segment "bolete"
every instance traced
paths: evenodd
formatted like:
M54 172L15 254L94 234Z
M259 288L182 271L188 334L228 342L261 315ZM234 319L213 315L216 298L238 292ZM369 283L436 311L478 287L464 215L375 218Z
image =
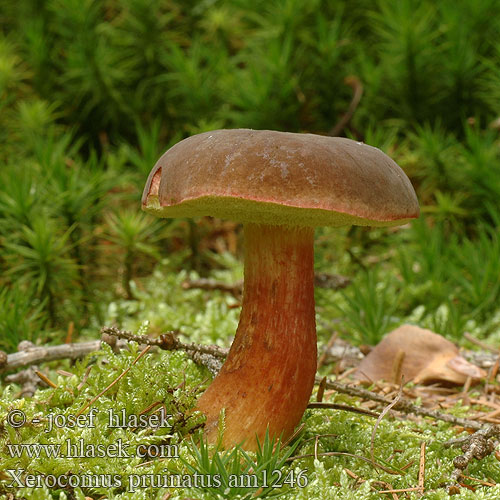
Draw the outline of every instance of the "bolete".
M238 328L225 364L200 399L197 408L206 415L205 434L210 442L217 440L219 413L225 408L225 428L223 443L226 447L241 444L247 449L256 449L256 437L262 442L268 429L270 437L289 437L303 415L313 387L317 361L314 295L313 248L315 226L343 226L348 225L389 226L402 224L419 215L418 202L412 185L400 167L379 149L349 139L261 130L235 129L211 131L190 137L176 144L161 157L150 173L142 198L143 209L159 217L179 217L210 216L243 222L245 252L243 301Z

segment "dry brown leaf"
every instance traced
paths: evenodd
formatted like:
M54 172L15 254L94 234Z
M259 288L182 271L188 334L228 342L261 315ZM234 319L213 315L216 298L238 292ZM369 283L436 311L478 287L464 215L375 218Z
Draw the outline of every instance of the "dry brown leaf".
M486 377L485 371L469 362L459 354L457 346L440 335L429 330L408 324L400 327L386 335L382 341L361 361L354 374L355 379L371 382L383 380L399 384L402 376L405 382L412 380L416 383L444 382L456 384L464 384L468 377L475 380Z

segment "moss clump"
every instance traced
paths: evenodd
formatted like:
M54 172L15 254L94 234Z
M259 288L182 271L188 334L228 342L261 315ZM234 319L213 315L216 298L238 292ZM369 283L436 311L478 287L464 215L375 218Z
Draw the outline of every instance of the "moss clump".
M117 483L125 485L129 474L153 474L163 470L185 452L184 437L199 426L204 419L197 413L189 414L195 403L198 387L207 376L205 370L196 366L181 352L170 353L162 352L143 357L133 364L139 354L136 344L131 344L130 349L115 355L108 346L72 367L73 377L58 376L56 383L57 388L38 390L31 399L15 399L13 386L4 387L0 401L0 420L4 423L0 437L0 458L3 471L14 470L24 472L16 477L27 479L26 485L31 485L28 476L45 477L49 483L53 480L48 476L65 476L64 483L72 475L78 475L81 481L98 486L82 489L117 499L127 489ZM3 472L0 490L4 495L17 491L30 498L23 488L10 488L11 481ZM16 429L5 421L15 409L19 418L26 418L26 423ZM127 374L82 412L89 402L128 369ZM43 496L43 489L36 487L34 492ZM83 384L85 373L90 369L89 375ZM52 493L62 488L50 488ZM81 411L83 417L75 420Z
M374 441L374 460L386 470L375 468L369 460L374 419L344 411L308 410L303 417L304 430L295 442L292 456L306 456L287 462L282 451L270 452L265 456L244 453L237 449L219 454L220 459L199 458L205 453L207 458L213 454L196 441L197 429L204 418L192 412L199 388L209 377L206 370L195 365L181 352L158 352L144 356L134 363L140 353L136 345L131 343L130 350L115 354L107 347L72 366L72 377L50 375L58 387L37 391L31 399L16 399L14 386L3 387L0 400L0 419L3 423L0 435L0 499L7 499L10 493L26 499L83 498L105 496L110 499L132 499L157 500L169 493L177 500L191 496L202 500L281 496L286 499L369 499L386 498L379 491L391 487L399 490L417 486L420 443L426 441L426 492L422 497L411 491L406 498L449 499L444 487L453 469L453 459L459 451L441 446L444 441L456 436L456 430L441 422L384 419L379 425ZM229 487L222 490L206 483L194 483L195 472L208 477L227 477L233 469L249 475L247 463L252 463L251 471L259 471L268 466L270 482L277 487L263 491L256 488ZM152 415L162 407L168 415L168 426L109 428L109 412L119 416ZM128 368L127 374L95 401L83 414L96 413L93 425L49 427L48 415L74 416ZM500 468L496 459L492 456L470 465L468 473L477 480L500 482ZM477 485L475 494L463 488L460 498L497 499L500 488ZM23 471L14 473L22 481L29 480L29 475L45 479L35 487L18 488L8 470ZM14 428L5 421L12 410L21 410L26 418L26 425ZM62 477L68 482L72 476L78 476L79 487L51 487L52 477ZM95 456L76 456L83 448L68 457L68 440L72 445L92 447ZM336 396L335 401L356 405L356 401L344 396ZM15 445L33 445L29 454L25 448L17 457ZM60 456L50 456L50 451L58 448ZM101 456L100 449L106 449L107 456ZM177 483L181 487L161 487ZM164 456L153 456L159 449ZM90 373L82 385L84 378L90 367ZM194 433L195 442L188 437Z

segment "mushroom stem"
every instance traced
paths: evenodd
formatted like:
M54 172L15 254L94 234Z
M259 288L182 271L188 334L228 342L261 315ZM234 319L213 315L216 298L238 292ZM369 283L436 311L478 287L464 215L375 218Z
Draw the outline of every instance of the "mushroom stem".
M238 328L227 359L220 372L199 400L198 409L207 416L205 433L209 442L217 442L219 413L225 407L225 426L222 444L226 447L242 444L247 449L256 449L256 436L262 444L268 428L270 437L288 437L299 422L307 406L314 382L317 358L314 298L314 260L313 247L314 229L310 227L295 227L246 224L244 228L245 244L245 277L243 302Z

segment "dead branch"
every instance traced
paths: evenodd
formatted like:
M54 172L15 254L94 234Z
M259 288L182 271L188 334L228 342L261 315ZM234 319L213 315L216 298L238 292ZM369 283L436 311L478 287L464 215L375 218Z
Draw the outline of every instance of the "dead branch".
M458 482L463 476L465 470L473 459L481 460L492 453L496 447L490 439L491 438L500 436L500 429L496 426L488 426L464 438L448 441L444 446L452 446L461 445L463 454L456 457L453 462L455 468L451 476L451 482L447 489L454 492Z
M36 374L37 366L31 366L26 369L13 374L9 375L5 378L5 382L10 384L11 383L16 384L21 386L21 389L17 397L21 398L26 397L32 397L42 382Z
M480 436L485 439L489 439L495 437L500 437L500 427L491 425L487 425L472 434L459 438L450 440L443 444L446 447L453 447L462 446L462 448L465 446L469 446L472 441L478 436Z
M229 350L213 345L200 345L193 343L184 343L176 338L176 332L168 332L155 338L139 335L113 327L103 327L102 334L116 338L134 341L142 345L155 346L164 350L183 350L195 361L209 367L214 374L220 369L222 360L227 356ZM60 359L74 359L82 357L91 352L100 350L103 341L98 340L82 343L66 344L46 347L30 345L22 351L8 355L6 364L0 370L4 371L10 369ZM477 431L484 429L484 424L479 421L470 420L414 405L406 399L402 398L394 405L393 409L403 413L419 415L450 423ZM379 394L362 388L327 380L325 384L326 388L366 400L372 400L385 406L389 406L392 402ZM123 348L127 343L123 340L117 340L117 347ZM492 426L495 430L500 436L500 427ZM315 380L320 384L321 380L319 377Z
M103 327L102 334L121 339L134 341L142 345L155 346L164 350L183 350L195 361L207 365L207 361L212 371L216 372L220 367L221 361L228 355L228 350L214 345L200 345L193 343L184 343L176 338L176 332L168 332L155 338L139 335L113 327ZM29 346L25 350L7 355L7 363L0 370L2 371L59 359L74 359L82 357L89 353L100 350L103 341L97 340L88 342L45 347L41 346ZM394 405L393 409L402 412L428 417L475 430L483 429L485 425L480 422L462 418L417 406L403 398ZM378 394L368 390L327 380L325 384L327 388L356 397L377 402L385 406L390 405L391 401ZM119 339L117 347L123 348L127 343ZM321 378L317 378L317 383L321 382ZM220 362L215 363L213 357Z
M199 289L210 290L210 291L217 290L230 293L233 295L238 297L241 296L243 289L243 281L238 281L232 284L229 284L211 279L200 278L195 280L188 280L182 283L182 289L191 289L195 288Z
M184 343L176 338L176 332L168 332L155 338L139 335L112 327L103 327L101 333L116 338L134 341L142 345L152 345L164 350L183 350L195 361L209 367L214 374L220 369L221 361L227 356L228 350L214 345L200 345L193 343ZM89 353L100 350L103 341L97 340L88 342L45 347L41 346L29 346L26 350L8 355L6 365L0 367L2 371L59 359L74 359L82 357ZM484 424L480 422L462 418L417 406L402 397L394 406L394 410L432 418L475 430L481 430ZM389 405L391 401L376 393L361 388L326 380L326 388L356 397L377 402L385 406ZM118 347L123 348L127 343L123 340L118 340ZM317 377L317 384L322 380Z
M308 404L307 408L314 409L334 409L343 411L347 411L364 415L370 416L375 418L380 417L378 413L365 409L351 406L342 404L321 402L313 402Z
M200 278L195 280L188 280L182 283L182 289L202 289L211 291L216 290L230 293L239 299L243 292L243 280L230 284L228 284L217 280ZM351 279L346 276L322 272L316 272L314 283L316 287L320 288L337 290L345 288L351 283Z
M330 289L337 290L345 288L350 284L352 280L348 277L341 275L329 273L321 272L316 272L314 276L314 283L315 287L326 289Z
M483 429L483 425L479 422L454 416L434 410L427 409L422 407L416 406L406 399L402 398L394 405L393 409L403 413L423 416L446 422L466 428L477 430ZM326 387L335 391L368 400L374 401L384 405L388 405L392 402L381 395L371 391L357 387L327 380ZM317 377L315 382L319 383L321 378Z
M90 353L100 350L103 343L107 343L116 351L127 347L129 341L134 341L141 345L148 345L165 350L183 350L197 363L205 366L215 375L222 367L222 360L227 356L228 350L217 346L190 344L179 341L176 337L177 332L168 332L156 338L151 338L142 335L138 335L112 327L104 327L101 331L103 340L98 340L86 342L65 344L53 346L36 346L31 343L21 343L19 352L6 355L0 358L0 373L24 367L62 359L76 359L81 358ZM24 395L32 395L36 389L35 381L39 380L34 370L26 370L17 374L9 375L6 380L7 382L25 384L29 382L30 386L23 390Z
M155 346L163 350L182 350L188 353L206 354L223 360L227 355L229 350L215 345L204 345L192 343L183 343L175 337L178 332L167 332L161 335L157 338L151 338L147 336L133 334L132 332L121 330L115 327L102 327L101 333L136 342L142 345L146 345Z
M136 335L131 332L118 329L114 327L102 327L101 334L137 342L139 344L153 346L165 350L183 350L196 363L205 366L214 376L219 372L226 357L229 350L215 345L203 345L192 343L182 343L176 336L178 332L167 332L161 335L157 338L151 338L147 336Z
M102 341L100 340L86 342L66 344L51 346L36 346L32 344L28 347L18 352L7 355L6 363L0 366L0 373L10 370L18 368L51 361L63 359L75 359L83 357L89 353L97 351L101 349ZM126 347L126 342L120 342L120 348Z

